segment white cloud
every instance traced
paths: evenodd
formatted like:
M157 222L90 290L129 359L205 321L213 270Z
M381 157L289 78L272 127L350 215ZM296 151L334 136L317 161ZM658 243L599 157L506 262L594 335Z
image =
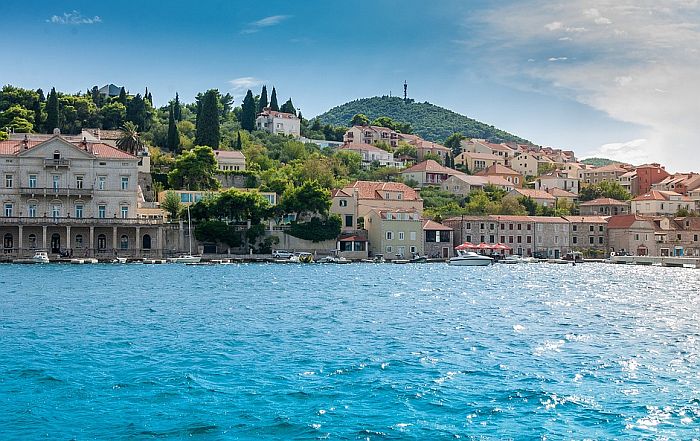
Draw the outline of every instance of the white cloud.
M636 139L625 142L608 143L603 145L586 156L589 157L602 157L627 163L638 164L652 162L648 152L645 148L648 140L644 139Z
M700 3L695 0L570 0L566 2L553 2L546 0L525 0L491 11L478 18L485 23L481 37L488 52L483 57L503 68L495 70L493 65L484 66L503 76L499 79L514 87L567 97L606 113L612 118L639 127L634 145L627 142L610 142L597 149L597 153L606 152L618 155L616 159L633 163L637 158L666 164L669 169L693 169L700 172L700 156L697 151L700 104L700 59L697 55L697 43L700 39ZM566 49L567 63L523 63L529 58L543 60L543 52L550 52ZM559 41L563 33L573 29L582 29L573 40ZM562 61L560 57L544 57L550 61ZM629 152L629 158L620 157Z
M247 90L262 86L265 82L264 80L248 76L250 77L242 77L230 80L228 82L231 86L231 92L233 92L234 98L242 96L246 94Z
M553 62L561 61L565 61L569 58L567 57L550 57L548 60L548 61Z
M264 28L274 26L292 17L289 15L275 15L273 16L269 16L259 20L249 23L240 33L248 34L257 32Z
M50 18L46 20L46 22L56 24L78 25L85 24L94 24L101 23L102 21L101 17L97 16L91 17L85 17L79 12L75 10L69 12L64 12L63 15L54 15Z

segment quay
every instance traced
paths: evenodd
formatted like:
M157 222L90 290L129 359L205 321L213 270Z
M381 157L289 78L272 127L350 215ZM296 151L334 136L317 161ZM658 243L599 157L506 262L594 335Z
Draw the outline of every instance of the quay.
M616 264L652 265L671 267L683 267L700 268L700 258L656 256L612 256L609 262Z

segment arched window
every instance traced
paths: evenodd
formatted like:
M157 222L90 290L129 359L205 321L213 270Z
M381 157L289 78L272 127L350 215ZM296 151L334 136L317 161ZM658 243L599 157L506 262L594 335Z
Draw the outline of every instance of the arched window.
M29 248L32 249L38 248L37 247L37 236L34 234L29 234L28 238L29 244Z
M78 248L82 248L83 246L83 236L80 234L79 234L75 236L75 247Z
M3 241L3 247L5 250L9 250L13 248L13 238L12 234L8 233L7 232L4 236Z
M98 250L106 250L106 235L104 234L99 234L97 238L97 246Z
M51 252L54 253L60 253L61 248L61 244L60 235L57 233L53 233L51 237Z
M152 246L151 241L151 236L147 234L146 233L143 237L142 246L143 249L151 249Z
M122 235L120 239L120 248L123 250L127 250L128 248L129 243L128 242L128 236L124 235Z

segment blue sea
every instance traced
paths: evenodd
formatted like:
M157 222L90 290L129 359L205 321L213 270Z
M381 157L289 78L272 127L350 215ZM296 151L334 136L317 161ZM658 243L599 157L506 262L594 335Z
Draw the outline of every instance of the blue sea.
M247 264L221 266L51 265L0 265L0 440L184 439L211 440L277 439L282 440L562 440L688 440L700 438L700 270L589 264L569 266L543 264L453 268L443 264L411 264L293 265Z

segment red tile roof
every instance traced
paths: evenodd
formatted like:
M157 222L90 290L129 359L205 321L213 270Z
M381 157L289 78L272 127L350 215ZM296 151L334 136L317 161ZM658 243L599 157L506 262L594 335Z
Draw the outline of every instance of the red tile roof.
M414 189L403 183L391 182L361 181L357 181L350 186L342 189L345 193L352 192L357 189L359 199L384 199L384 192L402 192L402 200L413 201L417 201L422 200Z
M604 224L608 222L607 217L601 216L564 216L564 220L565 219L572 223L600 223Z
M265 109L257 115L260 116L266 116L278 118L293 119L297 119L297 118L294 114L281 112L272 110L271 108L265 108Z
M98 143L86 142L87 150L82 144L82 142L73 141L69 141L62 137L63 141L68 142L81 150L90 153L99 158L120 159L136 159L136 157L128 153L103 143ZM0 141L0 155L15 155L24 150L24 142L21 140L8 140L6 141ZM49 139L40 141L29 139L26 145L29 150L54 139L53 137Z
M409 168L402 171L402 173L420 172L435 173L440 173L450 175L459 175L463 174L463 173L453 169L445 167L441 165L434 160L430 159L417 164Z
M223 150L215 150L214 152L217 158L232 159L238 159L245 160L245 157L241 151L233 150L229 151Z
M479 176L498 175L504 175L502 174L508 175L519 176L521 174L503 165L499 164L494 164L474 174Z
M546 191L548 192L548 193L555 197L575 198L579 197L577 195L571 192L562 189L556 188L552 188Z
M581 203L580 206L589 206L610 205L624 206L628 204L626 203L615 199L609 198L600 198Z
M612 216L608 218L608 229L615 229L628 228L632 226L635 222L640 221L648 221L648 220L636 214L628 214L626 215L620 215Z
M527 189L516 188L512 191L519 193L522 196L526 197L530 197L534 199L542 199L553 200L556 198L545 191L541 190Z
M431 220L425 219L424 221L423 219L423 224L422 229L425 230L432 230L449 231L453 231L453 229L441 224Z
M373 145L364 143L357 143L351 142L353 143L347 143L339 147L339 149L358 151L365 151L379 153L390 154L390 153Z

